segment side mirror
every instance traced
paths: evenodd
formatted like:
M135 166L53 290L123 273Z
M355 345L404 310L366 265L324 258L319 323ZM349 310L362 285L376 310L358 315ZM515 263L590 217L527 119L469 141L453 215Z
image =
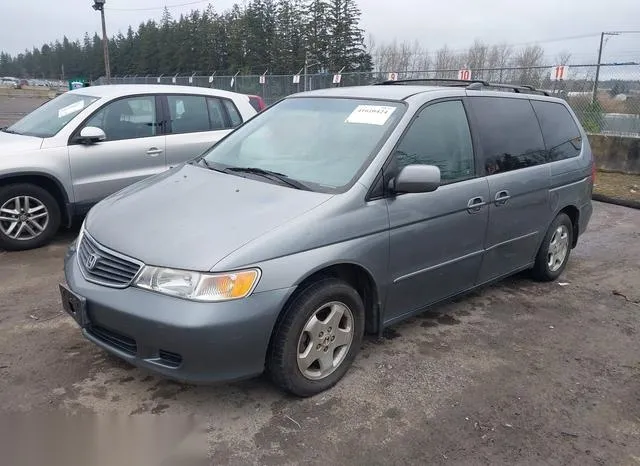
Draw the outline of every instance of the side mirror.
M85 144L94 144L106 140L106 136L105 132L101 129L97 127L87 126L82 129L78 139L80 143Z
M393 193L423 193L435 191L440 186L441 180L441 175L440 170L437 166L427 165L407 165L401 169L397 176L390 181L390 188Z

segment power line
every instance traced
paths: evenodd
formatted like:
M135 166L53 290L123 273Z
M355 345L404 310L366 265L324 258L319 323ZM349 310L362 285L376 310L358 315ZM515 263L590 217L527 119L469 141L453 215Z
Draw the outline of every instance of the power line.
M517 43L510 43L506 42L498 43L489 43L481 41L483 45L490 47L497 46L518 47L522 46L558 42L596 37L600 37L600 33L588 33L588 34L560 37ZM453 53L453 54L466 52L473 47L473 44L467 47L461 48L450 48L446 45L442 48L433 50L421 51L423 52L413 54L413 56L436 56L438 52L446 47L448 53ZM390 44L381 43L383 47Z
M166 8L168 9L186 6L199 4L206 3L210 2L210 0L200 0L198 1L194 1L178 4L168 5L160 7L131 8L110 8L106 7L105 9L112 11L145 11L162 10Z

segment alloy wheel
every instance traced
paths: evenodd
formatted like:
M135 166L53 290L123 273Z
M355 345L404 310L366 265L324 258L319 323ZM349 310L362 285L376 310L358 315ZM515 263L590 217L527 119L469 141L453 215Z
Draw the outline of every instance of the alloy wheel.
M322 306L313 313L304 326L298 341L297 361L298 367L305 378L312 380L318 380L323 379L335 371L345 359L349 351L354 335L354 316L348 306L340 302L331 302Z
M29 196L18 196L10 199L0 206L0 231L5 235L11 239L23 241L31 240L41 235L47 228L49 221L49 213L43 202L36 198Z

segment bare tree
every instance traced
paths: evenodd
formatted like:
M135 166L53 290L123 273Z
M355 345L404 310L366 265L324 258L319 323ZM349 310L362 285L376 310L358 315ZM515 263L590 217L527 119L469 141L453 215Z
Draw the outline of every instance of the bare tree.
M446 45L437 51L435 60L436 78L455 78L452 72L447 72L447 70L453 70L455 66L457 60L455 55Z
M427 70L430 64L430 59L427 51L421 47L420 43L416 41L412 43L406 42L399 43L395 40L388 44L383 44L375 47L375 43L371 37L369 40L369 50L372 51L371 44L374 44L372 55L374 59L375 69L380 72L393 72L398 73L403 77L418 77L416 71Z
M506 43L490 45L477 39L465 53L457 53L445 45L434 53L433 59L425 48L417 41L400 43L396 41L377 45L371 36L368 47L374 59L376 71L399 73L402 78L457 78L457 70L467 66L473 71L473 77L499 82L512 82L540 86L544 72L544 50L538 45L531 45L515 51ZM572 56L568 53L564 52L558 56L561 64L567 64Z
M539 87L543 72L541 68L543 64L544 51L540 45L533 45L525 47L518 52L515 57L514 64L518 69L516 73L517 82L521 84L527 84Z
M503 44L492 46L488 54L487 67L489 70L485 75L485 80L501 82L506 78L508 78L505 68L509 67L513 51L509 45L503 43Z
M564 66L568 65L571 59L572 55L569 51L564 50L559 53L556 58L556 64Z
M489 46L478 40L477 39L469 49L464 59L465 63L463 65L472 70L474 79L475 78L483 79L487 65L489 52Z

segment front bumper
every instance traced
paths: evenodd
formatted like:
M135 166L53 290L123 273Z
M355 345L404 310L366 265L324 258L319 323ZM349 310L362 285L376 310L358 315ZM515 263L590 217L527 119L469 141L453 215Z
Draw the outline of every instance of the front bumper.
M73 247L65 258L64 268L67 284L72 291L86 300L87 326L81 330L85 337L107 351L137 366L145 368L176 380L194 383L205 383L234 380L251 377L263 372L269 340L278 315L294 288L255 293L244 299L218 303L200 303L170 297L136 288L116 289L90 283L81 275Z

